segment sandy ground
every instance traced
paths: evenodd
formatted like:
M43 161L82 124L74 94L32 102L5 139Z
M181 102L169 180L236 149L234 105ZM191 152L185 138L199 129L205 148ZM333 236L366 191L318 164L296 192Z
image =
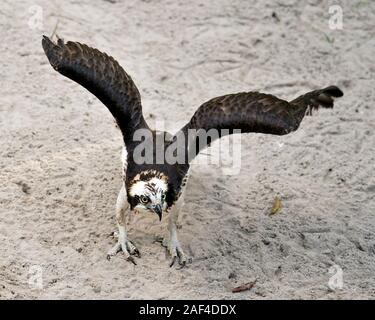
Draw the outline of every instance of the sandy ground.
M375 248L374 109L375 1L334 1L343 7L343 30L332 30L328 27L330 3L325 1L203 1L120 1L19 1L3 0L0 6L0 92L0 298L21 299L113 298L200 299L340 299L375 298ZM214 96L241 91L260 90L289 99L307 91L331 84L338 84L346 94L332 110L326 110L304 120L299 131L287 136L277 137L251 134L242 137L241 170L237 175L223 175L219 165L193 164L181 220L180 240L194 261L184 270L169 269L165 250L153 240L165 230L165 222L159 224L156 215L138 217L130 226L130 236L144 254L135 267L119 256L108 262L104 256L115 240L109 236L115 229L114 205L121 182L121 136L106 108L87 91L52 70L41 48L41 34L52 34L58 20L57 34L65 39L87 43L113 55L133 77L142 94L144 113L151 125L166 120L166 129L174 131L186 122L200 104ZM230 288L258 278L253 290L233 295ZM269 213L276 195L281 196L283 209L272 217Z

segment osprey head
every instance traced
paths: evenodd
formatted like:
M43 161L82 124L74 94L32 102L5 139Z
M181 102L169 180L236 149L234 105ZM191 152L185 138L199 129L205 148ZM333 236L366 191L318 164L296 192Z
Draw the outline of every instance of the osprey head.
M145 211L157 213L160 221L162 218L162 213L166 210L167 204L166 200L168 188L168 178L162 173L155 170L148 170L142 172L129 181L128 188L128 200L132 209L145 212Z

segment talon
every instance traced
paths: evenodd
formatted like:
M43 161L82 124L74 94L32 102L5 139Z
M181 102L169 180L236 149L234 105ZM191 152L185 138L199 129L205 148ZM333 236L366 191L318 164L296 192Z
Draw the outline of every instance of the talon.
M112 256L116 255L116 254L121 251L125 254L126 260L131 262L136 265L137 264L132 256L133 255L137 256L138 258L141 256L139 250L135 247L133 243L128 240L124 240L126 241L118 241L114 247L108 252L107 257L107 261L111 260Z
M162 239L162 241L160 242L162 246L163 247L167 249L169 248L169 244L167 239Z
M137 257L140 258L141 256L141 255L138 249L135 249L133 254Z
M183 251L178 242L177 243L173 241L168 241L164 240L162 244L164 246L166 246L168 252L172 258L172 259L169 265L171 267L175 264L176 260L177 258L178 260L178 264L182 267L178 269L183 269L186 265L188 259L187 258Z
M127 258L127 261L129 261L133 263L134 265L138 265L137 264L135 260L134 257L130 256Z
M177 254L179 259L179 263L182 267L182 268L186 266L186 263L187 259L183 251L181 250L183 249L177 248Z
M162 236L156 236L154 239L154 243L159 243L163 245L164 237Z
M172 259L171 264L170 262L170 266L171 268L174 264L176 260L177 256L174 256Z
M139 250L136 247L133 242L129 241L127 241L126 244L126 248L130 255L133 255L140 256Z

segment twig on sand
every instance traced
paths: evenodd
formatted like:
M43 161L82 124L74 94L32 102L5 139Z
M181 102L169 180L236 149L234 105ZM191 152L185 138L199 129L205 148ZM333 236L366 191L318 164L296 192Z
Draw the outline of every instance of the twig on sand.
M249 282L241 285L232 289L232 293L237 293L249 290L253 288L257 281L257 279L256 278L253 282Z

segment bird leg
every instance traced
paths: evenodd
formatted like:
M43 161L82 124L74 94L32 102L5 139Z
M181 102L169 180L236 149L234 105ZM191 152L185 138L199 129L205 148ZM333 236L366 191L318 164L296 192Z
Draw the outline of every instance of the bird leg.
M115 256L118 252L122 251L126 259L136 265L136 263L132 255L136 255L136 256L140 257L140 253L133 243L128 239L126 229L126 219L129 208L126 198L126 193L125 188L126 187L122 186L117 199L116 206L116 217L118 229L118 238L117 242L113 248L107 253L107 259L110 260L112 256Z
M170 263L170 267L172 267L177 259L178 258L179 263L183 268L186 264L187 260L187 258L178 240L177 235L177 231L176 224L172 222L168 227L170 233L170 237L169 242L167 247L172 259Z
M185 266L187 261L187 257L184 252L179 242L177 234L177 223L178 217L182 203L183 203L183 199L179 199L175 205L171 210L168 223L168 229L170 236L168 240L164 239L162 245L166 247L168 251L172 258L170 263L170 267L172 267L178 258L179 264L183 267Z

